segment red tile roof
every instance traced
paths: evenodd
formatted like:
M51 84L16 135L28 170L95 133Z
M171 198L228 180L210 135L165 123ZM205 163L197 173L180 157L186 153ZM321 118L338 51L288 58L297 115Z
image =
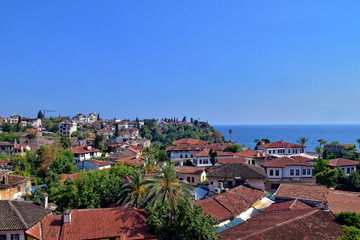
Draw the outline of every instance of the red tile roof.
M80 173L77 173L73 174L62 174L61 179L60 178L59 182L64 182L68 179L73 180L77 179L81 177L81 174Z
M245 158L243 157L236 157L228 158L230 157L224 158L218 157L217 159L219 164L237 163L245 163Z
M265 194L263 191L245 186L242 185L237 187L230 189L230 191L202 200L196 201L193 203L203 207L205 213L211 214L213 216L217 218L219 222L223 221L231 217L237 216L249 208L257 201L262 198Z
M276 158L272 160L270 160L262 164L263 167L270 167L283 168L286 166L307 166L312 167L313 165L309 163L300 161L298 161L289 157L279 157L281 158Z
M278 189L274 195L274 196L278 197L295 198L307 200L319 201L322 202L326 201L326 195L329 189L327 187L323 186L317 186L297 185L285 184L281 184Z
M96 159L93 159L89 160L89 161L99 166L113 165L112 164L112 163L104 161L94 160Z
M41 231L43 239L46 240L61 239L74 239L97 239L117 237L121 236L125 239L153 239L157 237L148 232L146 223L147 215L146 211L133 208L125 208L116 207L112 208L94 209L71 210L71 223L67 225L62 224L62 216L46 216L41 222ZM26 233L34 237L40 236L40 226L35 226L26 232Z
M136 154L139 152L134 148L131 146L127 148L129 150Z
M94 152L99 152L101 151L95 148L91 147L91 149L88 149L87 146L76 146L72 148L73 153L76 154L80 154Z
M40 130L36 129L28 129L23 132L28 133L29 133L36 132L34 133L42 132Z
M333 159L329 160L329 166L333 167L350 166L359 166L360 164L360 162L342 158L336 158L338 159Z
M199 167L187 166L183 166L179 168L178 169L177 171L181 174L192 174L201 175L203 173L204 169L204 168Z
M326 196L328 204L328 208L335 213L338 213L343 211L354 212L360 214L360 192L341 191L337 190L330 190Z
M136 159L136 155L132 156L127 156L129 157L121 158L114 161L117 162L122 162L128 164L142 164L144 163L142 159L144 158L144 156L140 156L137 158Z
M210 155L209 156L210 148L209 150L206 146L206 149L202 151L191 154L195 157L209 157ZM224 156L228 156L231 157L236 156L236 154L232 152L217 152L218 157Z
M302 162L314 162L315 160L316 159L304 157L299 155L295 156L292 156L290 157L296 160Z
M273 239L301 239L305 240L332 239L337 239L344 234L341 225L336 222L336 219L333 213L329 211L325 211L318 209L313 209L302 209L274 212L263 213L251 218L244 222L226 230L220 233L222 239L229 239L233 240L240 239L258 240Z
M208 143L206 141L198 140L200 139L196 139L184 138L186 139L181 139L173 142L176 146L177 147L173 146L168 147L164 150L169 151L185 151L189 150L194 151L199 151L205 149Z
M272 157L274 156L266 154L266 152L257 150L252 150L248 149L250 150L246 150L236 153L237 156L249 158L255 158L253 159L259 158Z
M308 205L296 199L292 200L290 200L279 203L273 204L264 211L264 213L269 212L282 211L287 210L306 209L313 208Z
M268 148L302 148L302 146L298 144L289 143L281 141L276 141L278 142L273 142L261 145L258 146L258 147L267 149ZM305 145L304 148L306 148Z
M1 159L0 160L0 165L10 164L9 163L11 162L9 160Z

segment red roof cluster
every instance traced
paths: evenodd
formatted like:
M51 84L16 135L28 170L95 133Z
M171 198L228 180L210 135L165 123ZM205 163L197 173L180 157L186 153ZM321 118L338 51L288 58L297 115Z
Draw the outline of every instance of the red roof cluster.
M211 214L212 216L217 218L219 222L229 219L238 215L245 211L249 208L257 201L262 198L265 194L263 191L245 186L242 185L237 187L230 189L230 191L202 200L196 201L195 204L202 207L205 213Z
M115 162L122 162L128 164L143 164L143 160L144 156L134 155L132 156L130 156L122 158L115 160Z
M232 158L226 157L218 157L217 159L219 164L237 163L245 163L245 158L243 157L230 157Z
M112 164L112 163L104 161L94 160L96 159L92 159L88 161L91 162L99 166L113 165Z
M205 147L208 143L205 141L197 139L186 138L175 141L173 141L173 144L175 144L175 146L171 146L166 148L166 151L185 151L189 150L194 151L199 151L205 149Z
M28 129L23 132L28 133L33 133L33 132L37 133L41 132L41 131L37 129L31 129L33 128L29 129Z
M301 161L298 161L292 158L288 157L279 157L281 158L276 158L272 160L266 162L261 165L264 167L283 168L286 166L307 166L312 167L313 165L309 163Z
M47 240L60 239L92 239L115 238L120 236L125 239L152 239L157 237L148 232L145 221L148 215L145 211L134 208L127 208L113 207L115 208L92 209L74 210L70 210L71 216L71 222L68 224L64 224L61 215L54 216L52 215L46 217L41 220L41 225L38 223L25 232L27 234L37 239L42 239Z
M258 150L253 150L247 149L249 150L246 150L236 153L237 156L243 157L257 159L255 158L259 158L274 157L271 155L266 154L266 152Z

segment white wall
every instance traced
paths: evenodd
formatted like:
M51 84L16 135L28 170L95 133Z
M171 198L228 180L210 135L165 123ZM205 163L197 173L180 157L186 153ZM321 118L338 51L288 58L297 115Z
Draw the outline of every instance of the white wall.
M170 156L171 159L189 158L192 158L192 154L198 151L171 151Z
M287 166L284 168L267 168L267 172L268 178L295 178L308 177L312 177L312 167L300 166ZM278 171L279 169L279 176L276 176L275 174L277 169ZM291 175L291 170L295 171L293 175ZM298 175L296 175L296 170L300 171ZM273 170L273 175L270 174L270 171ZM308 169L310 173L308 175ZM304 171L305 169L305 173L304 175Z
M4 235L8 236L6 238L7 240L11 240L11 234L18 234L19 236L19 240L23 240L25 239L24 232L25 231L18 230L16 231L0 231L0 235Z
M259 189L264 190L264 181L263 179L255 178L250 178L245 181L251 186L251 187Z

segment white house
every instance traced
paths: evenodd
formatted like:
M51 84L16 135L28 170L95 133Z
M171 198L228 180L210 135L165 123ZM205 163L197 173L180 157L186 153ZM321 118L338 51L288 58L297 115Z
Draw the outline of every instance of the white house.
M72 149L74 156L74 162L77 163L81 161L88 160L95 157L101 157L101 153L100 150L97 149L92 147L93 146L75 146L77 147L73 147Z
M87 172L91 170L100 170L107 169L112 167L113 163L104 161L100 161L92 159L90 160L86 160L76 163L75 165L78 169L80 172L83 168Z
M172 160L188 159L192 159L193 157L192 155L197 152L204 150L208 143L204 141L198 139L194 139L186 138L185 139L181 139L173 142L174 145L166 148L167 156Z
M205 168L202 168L190 166L180 166L177 171L180 173L178 177L181 180L185 180L191 185L196 186L206 179L206 173Z
M311 178L312 176L312 169L313 165L309 163L305 162L301 162L291 158L287 157L280 157L282 158L277 158L266 162L266 163L262 164L262 166L266 168L266 173L267 171L268 178Z
M99 134L111 136L114 135L114 131L110 129L101 129L96 132Z
M77 131L77 123L74 121L69 121L67 122L63 122L59 123L59 134L60 136L65 135L69 135L70 137L72 133L76 131Z
M340 168L348 175L350 175L352 171L354 171L360 166L360 162L347 159L339 158L337 159L333 159L329 160L329 167L332 168Z
M263 168L243 163L230 163L211 168L207 174L209 185L209 190L213 192L218 191L215 189L220 189L221 192L225 188L230 188L241 185L246 184L254 188L264 190L264 182L267 176Z
M263 144L258 146L258 150L262 150L266 151L267 154L269 154L277 156L288 156L304 154L305 152L306 146L302 146L298 144L288 143L282 140L280 141Z
M213 166L210 160L210 153L209 155L210 149L205 149L205 150L192 154L193 158L193 164L198 167L208 167ZM219 158L223 159L228 158L233 158L238 157L235 153L229 152L217 152L217 159ZM217 163L216 165L218 165Z

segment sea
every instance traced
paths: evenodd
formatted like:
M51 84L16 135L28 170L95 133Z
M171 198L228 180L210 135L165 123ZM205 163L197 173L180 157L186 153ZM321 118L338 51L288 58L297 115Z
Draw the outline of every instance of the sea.
M317 139L323 139L330 143L337 140L340 143L355 143L358 149L359 145L356 140L356 139L360 138L360 124L346 125L214 125L214 128L218 131L222 133L226 140L234 140L240 145L245 145L253 150L256 145L254 141L256 139L268 138L272 142L283 140L290 143L297 143L296 140L300 137L305 137L309 139L306 144L307 148L306 151L310 152L314 152L314 148L319 145ZM232 133L230 137L229 130L232 129Z

